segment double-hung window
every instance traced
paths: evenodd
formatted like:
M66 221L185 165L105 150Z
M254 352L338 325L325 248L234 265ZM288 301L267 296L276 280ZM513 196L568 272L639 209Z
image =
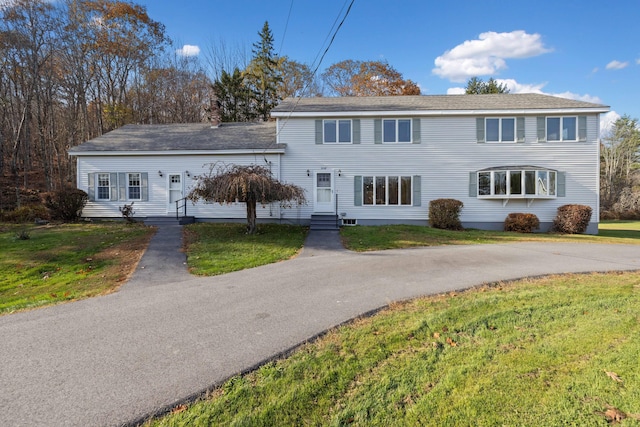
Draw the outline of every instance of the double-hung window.
M323 120L323 143L352 143L352 120L344 120Z
M383 143L411 143L412 127L412 119L382 119L382 125Z
M573 116L574 117L546 117L546 141L578 141L578 128L577 130L578 122L577 117Z
M127 173L127 200L142 200L141 183L141 173Z
M362 185L363 205L412 205L412 176L362 176Z
M149 197L149 176L148 172L92 172L87 175L88 183L88 195L90 201L148 201Z
M96 200L110 200L111 196L111 190L110 173L97 173Z
M516 122L515 118L485 118L486 142L516 142Z

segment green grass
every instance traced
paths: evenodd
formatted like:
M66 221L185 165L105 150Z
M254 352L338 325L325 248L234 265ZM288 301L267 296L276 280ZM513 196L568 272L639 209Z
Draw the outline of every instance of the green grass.
M615 408L628 416L618 426L640 426L640 273L572 275L522 281L426 298L396 305L370 318L361 319L332 331L314 343L305 345L287 359L270 363L247 375L231 378L207 400L176 409L174 414L148 423L154 426L281 426L285 425L360 426L557 426L562 425L609 426L605 414ZM622 382L614 380L614 372Z
M189 270L192 274L201 275L217 275L276 262L289 259L297 254L302 248L307 231L305 227L273 224L260 224L256 235L246 235L246 224L234 223L197 223L185 227L185 243Z
M467 244L482 244L533 241L571 242L590 243L613 243L640 244L640 221L607 221L600 224L598 235L568 235L548 233L534 233L530 234L496 231L489 231L472 229L461 231L444 230L428 227L403 225L342 227L341 234L345 247L351 250L358 251L380 250L424 246Z
M88 297L112 291L120 285L137 262L136 253L141 254L154 230L143 226L133 226L120 223L103 223L101 224L68 224L36 227L32 225L0 225L0 314L6 314L17 310ZM20 233L29 238L22 241L19 237Z

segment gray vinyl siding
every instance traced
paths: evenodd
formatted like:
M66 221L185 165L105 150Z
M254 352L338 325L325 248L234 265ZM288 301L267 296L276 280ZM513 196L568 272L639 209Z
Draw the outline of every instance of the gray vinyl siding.
M89 192L89 174L106 171L114 175L129 172L148 173L148 201L135 201L134 208L138 217L175 214L175 207L168 205L168 175L175 173L182 175L186 195L194 181L185 175L188 170L193 177L208 172L209 164L217 162L266 165L265 160L271 161L272 174L285 182L297 184L305 189L308 201L306 205L285 209L275 203L265 207L258 207L258 218L307 223L314 210L314 172L329 171L334 173L334 191L338 201L337 213L347 218L367 222L419 223L427 225L429 201L440 198L453 198L464 202L461 218L464 224L501 223L511 212L527 212L536 214L541 222L551 223L559 206L572 203L589 205L593 210L592 222L598 222L598 151L599 115L586 115L586 142L538 142L537 114L525 115L524 142L504 143L478 143L477 117L445 115L418 118L406 116L419 121L420 143L376 144L375 122L380 117L353 117L360 122L358 144L316 144L316 121L324 118L320 114L316 117L278 119L278 142L286 145L285 154L179 155L170 152L166 155L138 155L96 156L82 155L78 157L78 187ZM528 165L564 172L567 196L554 199L537 199L528 205L526 200L510 199L506 205L499 199L479 199L470 192L470 174L484 168ZM420 187L414 187L413 206L364 206L357 203L356 176L404 176L419 177ZM244 219L246 214L245 205L241 203L225 206L200 202L195 205L188 202L187 213L201 219ZM86 217L122 217L118 209L125 200L88 202L83 212Z
M264 159L270 160L273 174L279 178L280 156L272 154L260 155L227 155L223 156L209 155L121 156L78 156L78 188L90 192L89 185L90 175L99 172L109 172L113 175L123 175L129 172L148 173L148 187L147 201L134 201L135 217L175 215L175 206L168 203L168 178L170 174L181 174L184 196L195 183L195 176L208 173L210 164L220 161L226 163L266 165ZM231 219L239 219L246 218L246 206L242 203L227 205L212 204L200 202L194 204L187 202L187 214L200 218ZM119 200L107 201L89 201L83 211L83 217L104 218L122 218L119 207L132 202L124 199L126 195L119 195ZM263 207L258 205L258 218L267 218L278 217L279 211L278 203ZM158 171L162 171L163 177L159 176ZM187 170L192 177L186 176Z
M282 176L285 181L295 183L305 188L309 203L305 206L280 211L284 219L309 218L313 212L313 171L327 170L334 171L335 191L338 198L338 214L345 213L345 218L384 220L390 218L415 221L426 221L427 206L425 189L429 184L421 177L421 206L355 206L354 181L356 176L420 176L429 162L423 136L420 144L405 143L401 144L380 144L374 142L374 119L362 118L360 122L360 144L348 144L316 145L314 141L314 119L288 119L280 131L280 142L287 142L286 152L283 156ZM421 131L424 132L425 119L421 119ZM311 176L306 176L309 169ZM341 170L341 177L336 173Z
M309 203L301 208L282 212L283 217L308 218L313 212L313 170L341 170L340 178L335 174L335 190L338 197L338 213L357 220L427 221L429 200L441 198L456 198L464 203L461 218L463 222L502 222L510 212L527 212L536 214L543 223L552 221L559 206L570 203L584 204L592 207L594 213L592 221L597 222L598 200L598 115L587 115L587 142L537 142L537 116L525 116L524 143L477 143L476 117L428 117L420 119L421 137L420 144L375 144L374 118L361 118L361 143L357 145L315 145L314 140L314 119L289 118L280 132L280 142L288 144L283 158L282 175L287 182L293 182L306 188ZM469 173L485 168L516 165L537 166L564 172L566 180L566 196L553 199L537 199L528 205L526 200L511 199L504 207L502 200L487 200L469 196ZM421 176L421 206L354 206L354 176Z

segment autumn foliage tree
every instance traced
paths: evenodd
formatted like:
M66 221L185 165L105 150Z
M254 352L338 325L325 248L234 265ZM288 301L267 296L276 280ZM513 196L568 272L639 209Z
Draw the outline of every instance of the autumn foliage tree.
M255 165L218 164L213 164L208 175L199 176L195 185L188 195L188 199L194 202L201 200L222 204L230 204L243 201L246 205L247 217L247 233L252 235L256 233L257 204L266 205L273 202L280 202L282 206L288 207L294 204L306 204L304 189L293 184L282 183L274 177L269 169L263 166Z
M127 0L0 0L0 148L0 209L10 209L29 199L25 193L34 189L53 191L75 182L75 164L67 154L67 149L127 123L164 123L200 121L203 117L203 107L209 104L210 81L193 59L168 54L170 43L164 32L164 26L150 17L144 7Z
M372 61L345 60L332 65L321 75L326 86L335 94L339 96L385 96L408 95L420 95L421 91L418 85L409 79L404 79L401 73L396 70L386 62Z

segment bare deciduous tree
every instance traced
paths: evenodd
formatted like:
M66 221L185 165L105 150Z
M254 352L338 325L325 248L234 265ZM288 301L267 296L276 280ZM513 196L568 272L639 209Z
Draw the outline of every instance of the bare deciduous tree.
M638 126L638 120L625 115L616 121L608 135L603 140L601 147L601 175L600 184L601 206L603 210L608 210L619 200L625 189L628 198L630 189L632 190L634 179L638 171L638 162L640 158L640 130Z

